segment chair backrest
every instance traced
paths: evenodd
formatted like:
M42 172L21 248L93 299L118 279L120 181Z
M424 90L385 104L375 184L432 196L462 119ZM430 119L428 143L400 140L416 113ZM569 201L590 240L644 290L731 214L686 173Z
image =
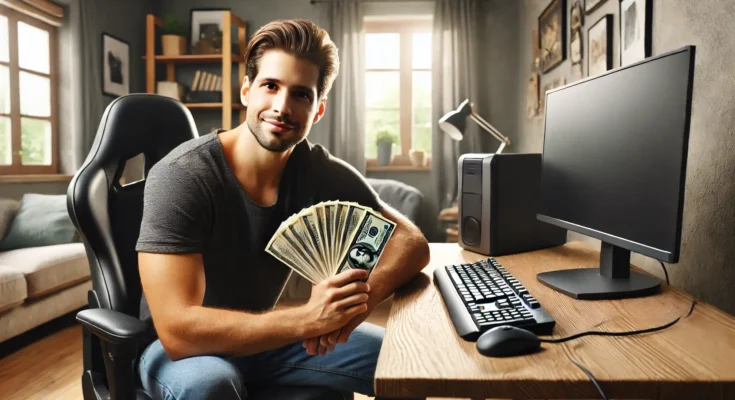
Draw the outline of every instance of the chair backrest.
M181 143L199 136L191 114L182 104L168 97L150 94L132 94L117 98L105 109L91 149L84 163L72 179L67 192L67 205L70 216L78 231L85 246L89 262L94 294L90 293L90 306L111 309L138 317L141 289L135 246L139 235L143 206L144 180L124 185L120 185L120 178L125 168L126 161L143 153L145 160L145 177L153 165Z

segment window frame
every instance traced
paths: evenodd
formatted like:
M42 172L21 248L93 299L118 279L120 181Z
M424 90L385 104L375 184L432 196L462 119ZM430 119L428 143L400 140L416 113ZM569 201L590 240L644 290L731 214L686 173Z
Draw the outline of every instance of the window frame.
M56 27L0 4L0 14L8 18L8 62L0 61L0 65L7 67L9 71L10 101L10 114L0 113L0 117L10 117L11 129L11 165L0 165L0 175L59 174L58 139L58 119L57 115L58 99L58 33ZM51 165L23 165L21 161L21 118L28 118L49 121L51 125ZM18 22L22 22L45 31L49 33L49 73L47 74L22 68L19 65L18 36ZM46 117L31 116L21 114L20 105L20 71L49 79L50 87L50 115Z
M430 18L422 19L410 18L412 19L393 18L389 19L363 20L364 34L381 33L399 33L399 91L400 95L399 104L399 129L400 153L395 155L388 168L397 167L412 166L409 155L413 140L412 134L413 116L413 71L431 71L431 68L413 68L413 33L432 33L432 22ZM396 71L396 69L374 68L365 68L365 72ZM377 158L366 158L366 162L369 167L375 167L377 163ZM426 155L430 165L431 153Z

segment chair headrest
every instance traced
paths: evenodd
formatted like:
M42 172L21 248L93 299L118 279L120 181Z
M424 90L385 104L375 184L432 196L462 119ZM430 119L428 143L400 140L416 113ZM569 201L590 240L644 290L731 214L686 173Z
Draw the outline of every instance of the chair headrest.
M125 161L143 153L146 160L146 171L177 146L185 141L199 136L194 120L189 110L181 103L171 98L153 94L136 93L117 98L108 105L102 117L92 146L84 165L94 164L93 169L103 169L112 174L123 166Z

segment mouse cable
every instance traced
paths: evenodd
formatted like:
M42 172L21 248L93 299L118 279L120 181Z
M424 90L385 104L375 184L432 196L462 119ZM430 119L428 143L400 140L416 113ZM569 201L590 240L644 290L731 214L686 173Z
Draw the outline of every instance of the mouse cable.
M579 338L588 335L611 336L626 336L647 333L653 332L665 329L677 323L682 317L677 317L676 319L662 326L640 330L620 332L596 331L588 331L562 338L552 339L547 339L539 338L539 342L550 343L560 343ZM692 313L697 300L694 299L688 314L684 317L688 317Z
M608 400L608 398L595 378L590 371L581 364L573 359L569 357L568 357L570 361L576 365L578 367L587 375L594 385L600 394L603 400Z
M669 278L669 276L666 268L663 262L659 261L661 266L662 267L664 272L667 285L670 285Z

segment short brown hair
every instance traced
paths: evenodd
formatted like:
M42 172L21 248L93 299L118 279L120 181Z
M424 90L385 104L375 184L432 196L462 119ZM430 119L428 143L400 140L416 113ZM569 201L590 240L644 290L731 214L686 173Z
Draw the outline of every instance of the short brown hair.
M326 31L310 21L301 19L294 19L290 20L279 20L273 21L261 27L253 36L248 45L245 53L246 73L248 80L252 83L258 73L258 63L266 50L279 49L296 57L305 59L315 64L319 69L319 75L317 87L317 95L320 99L328 93L339 70L338 50Z

